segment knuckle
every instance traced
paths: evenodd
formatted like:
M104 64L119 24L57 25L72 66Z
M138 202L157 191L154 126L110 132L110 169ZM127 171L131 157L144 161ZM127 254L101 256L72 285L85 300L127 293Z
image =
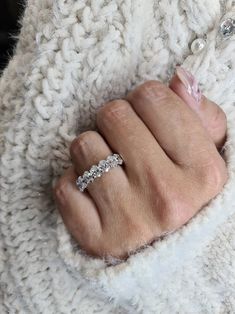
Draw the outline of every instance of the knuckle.
M70 153L72 157L77 156L77 154L84 153L86 153L94 141L94 138L98 137L95 131L87 131L81 134L72 141L70 148Z
M216 196L221 190L226 182L228 178L228 174L224 160L219 156L212 156L208 161L208 162L203 168L202 166L202 170L200 173L200 181L201 186L204 186L206 191L210 191L211 194L212 192L212 197Z
M190 204L187 201L185 196L185 198L181 197L179 197L179 193L178 189L174 188L176 189L171 189L171 191L170 192L168 188L167 194L160 200L160 209L158 213L158 217L161 227L162 231L171 231L174 229L178 228L186 223L190 218L190 214L188 210L190 208Z
M137 86L137 90L139 90L139 93L144 93L154 90L158 89L162 89L163 85L160 81L154 80L151 80L147 81L138 87Z
M221 160L216 163L213 166L212 164L212 168L209 172L211 175L212 173L212 184L214 181L216 190L218 192L221 190L228 179L228 174L224 160L221 157Z
M132 92L131 91L131 96L135 98L141 98L145 97L150 98L154 97L160 99L164 99L169 97L169 89L162 83L158 81L154 80L151 80L144 83L138 87Z
M225 135L227 126L227 117L224 111L217 105L211 119L208 124L209 124L209 126L212 137L216 139L217 136L219 139Z
M125 119L127 115L130 110L130 105L127 101L120 99L121 100L116 100L109 102L106 104L101 108L99 110L97 113L97 123L115 122L117 120L121 120Z
M221 125L227 124L227 118L225 112L217 105L216 104L216 108L213 121L212 121L214 128L215 128Z

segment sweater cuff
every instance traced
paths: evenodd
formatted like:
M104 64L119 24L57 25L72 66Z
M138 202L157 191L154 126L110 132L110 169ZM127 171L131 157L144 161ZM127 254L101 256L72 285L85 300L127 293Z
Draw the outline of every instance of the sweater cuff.
M182 268L184 263L194 258L196 254L200 254L208 243L213 239L218 229L235 211L235 185L234 181L235 169L235 130L232 126L235 120L235 111L227 112L228 122L228 131L224 154L229 173L229 179L223 189L223 191L186 224L176 231L155 242L150 246L145 247L144 249L130 256L126 261L114 266L108 266L104 260L87 256L79 249L68 233L60 217L57 230L58 242L58 251L61 257L69 268L77 278L83 277L96 291L117 302L133 302L144 293L147 294L158 286L168 280L178 269Z

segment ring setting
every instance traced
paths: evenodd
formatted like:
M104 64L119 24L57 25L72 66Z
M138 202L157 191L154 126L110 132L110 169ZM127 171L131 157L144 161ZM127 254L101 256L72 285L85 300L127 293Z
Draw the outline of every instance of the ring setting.
M108 156L105 160L101 160L97 165L93 165L90 169L90 170L84 172L82 176L79 176L77 180L76 179L76 184L79 190L83 193L87 186L97 178L101 177L104 173L108 172L113 168L123 164L124 161L123 161L122 157L118 154L113 154Z

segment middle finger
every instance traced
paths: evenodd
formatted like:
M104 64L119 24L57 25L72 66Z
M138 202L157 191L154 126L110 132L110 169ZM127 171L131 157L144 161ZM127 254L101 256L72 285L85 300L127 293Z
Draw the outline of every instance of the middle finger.
M146 170L146 167L150 169L154 164L154 168L160 173L163 168L170 168L169 163L172 163L168 157L157 142L153 135L127 101L123 100L118 100L107 103L99 110L97 116L97 125L104 138L105 138L112 150L121 154L125 162L127 176L130 178L141 177Z

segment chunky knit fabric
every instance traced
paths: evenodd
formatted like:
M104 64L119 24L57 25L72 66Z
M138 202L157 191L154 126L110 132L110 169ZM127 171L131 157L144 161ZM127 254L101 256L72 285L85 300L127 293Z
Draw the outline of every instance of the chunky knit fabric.
M221 20L235 16L235 3L231 0L225 1L223 7L218 0L28 0L16 51L0 81L0 297L0 313L38 314L97 313L181 313L235 313L235 78L234 37L221 41L218 31ZM60 218L52 197L53 182L70 166L69 145L76 135L86 130L95 128L95 112L106 101L124 97L131 89L149 79L156 79L167 82L173 73L176 64L181 64L196 75L206 96L217 102L226 112L228 119L228 134L225 150L225 156L229 171L229 180L221 193L195 216L189 223L174 233L129 257L127 261L114 266L107 266L103 260L86 256L68 234ZM207 48L197 56L192 54L189 47L195 38L207 36Z

